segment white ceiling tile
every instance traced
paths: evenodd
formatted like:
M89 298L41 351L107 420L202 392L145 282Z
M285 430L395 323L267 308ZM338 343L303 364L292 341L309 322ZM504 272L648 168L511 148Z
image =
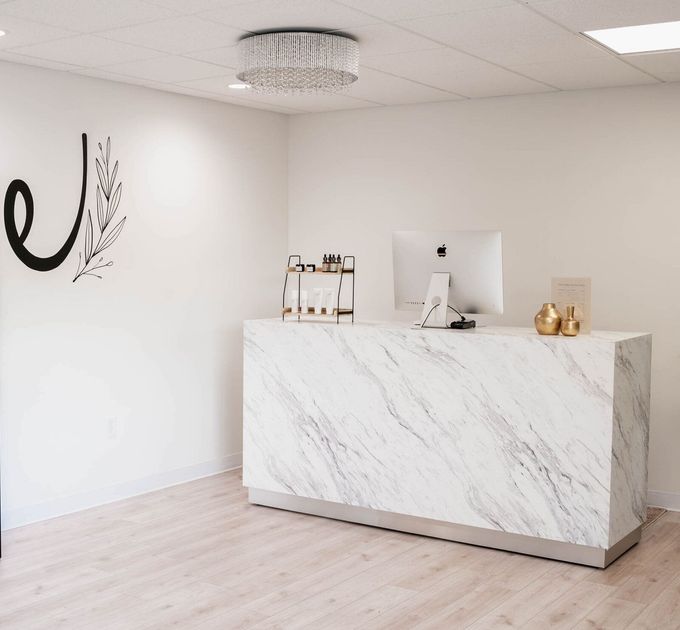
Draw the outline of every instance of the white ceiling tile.
M132 85L148 87L161 90L167 90L168 84L141 78L128 76L115 73L99 68L77 68L70 71L74 74L85 76Z
M99 35L118 41L151 48L170 53L179 54L227 45L235 45L242 33L227 26L192 16L180 16L103 32Z
M572 90L589 88L608 87L657 83L655 79L612 57L600 59L573 59L569 61L562 61L520 65L511 67L516 71L564 90Z
M393 105L417 103L458 100L463 98L452 93L416 83L412 81L368 68L362 66L359 73L359 79L348 88L343 94L354 97L368 100L385 105Z
M363 59L362 64L371 68L384 71L467 97L481 97L550 91L551 88L489 63L447 48L433 50L377 56Z
M676 82L680 81L680 72L674 73L659 73L658 78L665 82L671 83L672 82Z
M200 16L237 28L249 31L280 28L316 28L332 30L346 29L378 22L376 18L351 8L335 3L331 0L258 0L213 11L201 12Z
M261 103L254 101L247 101L239 98L219 96L212 95L211 98L228 104L237 105L237 106L251 108L285 114L293 114L306 113L301 110L277 106L265 103Z
M153 58L163 54L156 51L109 40L92 35L79 35L73 37L37 44L15 48L11 51L19 54L51 60L64 63L87 67L94 67Z
M0 49L0 61L4 61L9 62L40 67L61 71L67 71L77 69L81 69L77 66L67 64L21 55Z
M238 63L238 48L235 44L234 46L227 46L205 50L191 52L184 55L188 57L212 63L230 68L236 68Z
M623 59L634 66L654 75L680 73L680 51L669 51L667 52L652 53L632 55L625 55Z
M254 0L144 0L146 3L172 10L181 14L194 14L202 11L218 9Z
M116 74L99 69L79 69L71 72L72 73L119 83L130 84L160 91L169 92L226 103L266 110L287 114L300 113L299 110L288 109L266 104L240 101L223 95L207 92L177 84L163 83Z
M406 28L450 45L459 50L475 55L503 66L575 58L603 57L609 54L584 37L570 33L523 6L515 5L486 10L472 11L455 15L440 16L400 22Z
M634 25L680 20L680 2L676 0L531 0L525 1L529 6L575 32Z
M431 40L405 30L391 24L383 23L352 28L347 32L358 41L360 56L386 54L436 48L442 45Z
M457 13L514 4L514 0L338 0L343 4L360 10L388 21L394 21L452 13Z
M375 106L380 104L340 94L326 94L328 93L277 95L260 94L251 90L235 92L228 87L229 83L233 83L238 80L232 74L228 76L211 78L200 80L181 82L184 86L237 99L244 102L256 102L262 105L270 105L298 110L306 112L315 111L329 111L339 109L351 109Z
M174 14L167 9L146 3L141 0L13 0L0 5L0 16L8 15L81 32L93 32L162 18Z
M239 97L240 93L228 87L230 83L235 83L239 80L235 77L233 70L231 73L225 69L224 74L219 76L179 82L182 86L193 89L198 89L210 93L233 97Z
M195 88L190 86L192 82L185 84L174 84L168 85L165 89L172 92L206 98L226 103L242 106L288 114L299 113L303 111L275 105L268 103L263 103L253 100L246 100L233 95L233 91L227 94L224 91L222 83L215 82L215 87L217 91L209 91ZM207 86L211 88L213 79L203 80Z
M209 77L218 76L225 73L225 68L212 64L177 56L168 56L142 61L111 65L104 68L108 72L164 83L175 83Z
M372 107L378 107L379 104L364 100L357 99L340 94L328 94L324 93L314 94L303 94L279 96L263 95L252 93L242 99L261 103L292 108L304 112L318 112L344 110L365 108Z
M0 15L0 30L4 30L6 34L0 38L0 49L10 48L52 40L69 36L74 34L74 31L49 26L35 22Z

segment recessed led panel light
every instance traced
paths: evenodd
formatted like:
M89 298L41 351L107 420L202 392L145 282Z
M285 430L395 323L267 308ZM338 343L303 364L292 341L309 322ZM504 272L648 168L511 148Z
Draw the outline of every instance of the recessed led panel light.
M626 54L665 51L680 49L680 21L669 22L586 31L583 34L602 44L618 54Z
M6 35L6 31L2 30L0 30L0 37L4 36Z
M228 87L232 89L239 90L249 89L251 87L249 84L243 83L232 83L234 84L229 84Z

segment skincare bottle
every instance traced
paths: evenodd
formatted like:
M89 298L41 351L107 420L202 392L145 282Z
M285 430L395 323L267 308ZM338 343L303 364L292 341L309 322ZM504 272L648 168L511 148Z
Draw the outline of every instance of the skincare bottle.
M332 272L336 272L337 268L336 260L335 259L335 255L332 254L330 257L330 271Z
M338 254L336 258L337 263L336 267L336 271L340 272L342 269L342 259L340 255Z
M304 314L308 314L308 294L307 290L300 290L300 312Z
M327 272L328 270L328 259L326 254L324 254L323 259L322 266L322 270L323 272Z
M334 315L335 303L335 291L332 289L326 289L325 294L326 314L330 315Z
M320 315L322 314L323 302L323 289L319 288L314 288L314 310L315 314Z
M299 297L298 290L292 290L291 293L291 312L294 313L298 313L299 311Z

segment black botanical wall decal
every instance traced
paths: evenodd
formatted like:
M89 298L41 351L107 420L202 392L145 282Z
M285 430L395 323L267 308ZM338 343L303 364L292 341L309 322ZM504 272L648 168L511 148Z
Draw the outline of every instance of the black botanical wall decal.
M111 145L110 136L106 141L106 149L98 142L99 154L95 161L98 183L96 190L97 222L95 228L90 208L87 215L83 251L79 252L78 268L73 282L84 276L92 276L101 279L101 270L114 264L112 260L105 261L101 253L113 245L120 235L124 227L127 217L125 216L111 227L121 201L122 191L122 182L117 182L119 163L116 159L114 166L110 169Z

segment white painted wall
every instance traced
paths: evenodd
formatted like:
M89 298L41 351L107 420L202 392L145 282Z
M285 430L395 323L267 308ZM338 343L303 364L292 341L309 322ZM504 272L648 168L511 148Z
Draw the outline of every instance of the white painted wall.
M315 260L325 250L357 255L357 309L359 319L413 318L411 313L395 313L393 306L391 249L391 231L402 229L502 229L504 240L505 315L498 320L505 324L531 326L533 315L549 297L551 276L591 276L593 281L593 320L597 329L649 331L654 334L652 423L649 485L652 501L680 509L680 391L680 84L664 86L597 90L295 116L291 118L289 160L289 242L291 251Z
M72 284L84 230L66 262L55 271L40 274L25 267L11 251L2 226L0 233L0 457L4 528L222 469L241 462L241 323L244 318L268 316L279 307L282 261L286 255L287 119L280 115L41 69L1 63L0 68L0 193L15 177L28 181L36 203L34 227L26 244L37 254L50 255L62 244L75 217L80 189L81 167L80 133L90 134L89 207L94 208L94 155L97 141L110 135L124 190L119 213L129 216L123 234L109 251L116 265L106 270L104 279L86 278Z

